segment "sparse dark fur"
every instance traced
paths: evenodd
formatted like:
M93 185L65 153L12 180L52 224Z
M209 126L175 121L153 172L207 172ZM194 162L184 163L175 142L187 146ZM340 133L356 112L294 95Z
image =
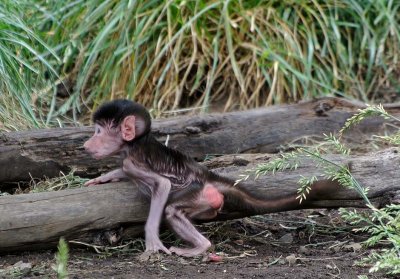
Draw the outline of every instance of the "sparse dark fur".
M248 187L240 183L236 185L234 180L224 177L210 171L205 167L199 164L190 157L176 150L170 148L157 141L151 133L151 119L149 113L143 106L128 100L116 100L104 104L93 114L93 121L99 125L93 137L85 143L85 148L97 158L101 158L115 154L119 152L122 157L122 167L84 183L88 186L126 178L139 183L139 188L151 198L149 215L145 226L146 238L146 252L156 252L161 250L169 254L174 253L184 256L195 256L205 252L211 245L210 241L197 231L189 219L210 220L225 212L242 212L258 214L290 209L298 203L294 196L275 200L267 200L259 197ZM159 227L162 217L166 220L178 235L192 246L191 248L172 247L168 249L164 246L159 238Z
M129 155L140 164L146 164L146 167L166 177L171 180L172 186L171 192L168 203L178 200L182 198L188 199L201 188L199 185L203 185L208 181L220 182L223 186L218 188L224 195L224 202L223 211L239 211L255 213L267 213L271 206L254 203L249 203L250 200L256 200L260 201L260 198L241 183L234 186L235 181L226 177L223 177L209 170L195 161L190 157L177 150L168 147L157 141L151 133L151 118L145 107L129 100L115 100L106 103L99 107L93 116L93 122L102 122L114 121L118 126L127 115L133 115L142 117L148 124L147 132L142 136L129 143L131 147ZM185 182L189 176L193 176L194 180L190 183L185 185ZM170 172L177 176L169 177L164 174ZM163 157L163 160L158 159Z
M119 126L125 117L130 115L134 115L143 119L149 125L146 125L146 129L143 134L147 134L151 128L151 117L145 107L137 103L124 99L119 99L113 101L107 102L100 106L95 112L92 117L93 122L103 124L109 122L113 123L115 127Z

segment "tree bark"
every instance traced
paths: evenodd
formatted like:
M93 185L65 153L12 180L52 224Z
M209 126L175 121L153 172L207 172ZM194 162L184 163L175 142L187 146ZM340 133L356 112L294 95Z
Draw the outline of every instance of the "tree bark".
M90 241L102 230L123 226L130 235L141 231L148 212L148 204L140 195L136 186L129 182L119 182L77 189L60 191L17 195L0 197L0 252L6 253L12 251L54 247L60 236L65 237L69 240ZM400 160L397 149L389 149L382 152L349 158L341 156L329 156L330 160L350 167L353 174L364 187L369 187L368 196L378 207L391 202L398 202L400 190L400 174L399 170ZM304 159L299 168L295 170L263 176L254 182L245 185L256 192L261 199L277 200L292 195L296 195L297 183L300 174L307 175L320 175L321 171L316 168L314 163ZM291 209L316 208L362 207L365 203L354 190L338 186L333 182L327 182L327 188L313 189L309 198L304 202ZM273 155L250 155L244 154L223 156L204 163L210 168L223 175L236 178L250 168L273 157ZM247 216L251 213L244 211L226 213L219 219L229 219ZM285 208L274 208L273 212L288 210ZM312 195L313 191L319 195Z
M303 139L315 137L321 138L324 133L335 133L341 128L346 120L364 106L357 103L351 102L336 98L325 98L317 100L291 105L285 105L247 111L205 115L185 116L167 119L155 120L153 124L153 132L160 141L165 142L169 137L169 146L189 154L198 160L202 160L209 155L218 154L228 154L264 152L275 153L285 145ZM67 172L74 168L77 175L92 177L116 167L118 161L112 158L106 160L96 161L84 152L82 145L92 134L92 127L71 128L39 130L5 133L0 133L0 183L8 182L29 181L33 178L52 177L58 176L60 171ZM368 118L349 133L347 138L358 143L362 143L373 134L377 134L387 130L386 122L380 118ZM391 105L386 107L388 111L396 116L400 116L400 105Z

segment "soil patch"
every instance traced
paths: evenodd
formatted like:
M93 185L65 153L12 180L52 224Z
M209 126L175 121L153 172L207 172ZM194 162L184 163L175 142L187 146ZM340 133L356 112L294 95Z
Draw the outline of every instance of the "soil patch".
M366 235L354 234L349 226L342 221L336 210L305 210L265 215L224 222L200 225L199 229L207 235L214 244L213 251L222 257L222 262L210 262L208 257L192 259L163 255L149 262L141 263L137 258L143 246L137 240L135 245L128 245L123 249L98 253L91 248L84 249L77 247L70 247L70 258L68 264L69 276L74 279L85 278L273 278L277 279L290 278L333 278L354 279L361 275L368 275L368 278L394 278L379 274L368 274L369 267L356 265L354 263L367 255L371 251L360 247L359 243L366 239ZM0 259L0 278L56 278L53 268L55 251L41 251L10 255L3 255ZM167 232L161 236L168 247L176 241L171 233ZM31 268L20 270L11 268L20 261L31 264Z

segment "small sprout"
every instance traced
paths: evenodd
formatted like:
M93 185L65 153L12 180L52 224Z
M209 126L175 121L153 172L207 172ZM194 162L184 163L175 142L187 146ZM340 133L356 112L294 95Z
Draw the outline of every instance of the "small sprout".
M298 196L295 198L299 200L300 205L304 199L305 201L307 196L311 190L311 185L318 180L316 176L313 176L310 178L305 177L301 175L301 177L298 182L298 183L300 186L301 187L297 189Z
M396 145L400 145L400 132L398 132L393 135L387 136L377 136L377 138L379 138L383 140L388 142L389 144Z
M354 115L345 122L344 127L340 130L339 134L339 138L342 137L343 133L349 129L351 127L358 124L363 120L368 117L373 116L381 116L385 118L386 119L394 118L385 111L382 105L373 106L367 105L368 106L364 109L359 109L358 113Z
M329 143L341 154L345 155L349 155L350 153L350 149L346 148L343 143L340 142L338 138L337 138L332 134L331 133L328 135L324 134L324 140Z
M58 250L56 256L56 264L51 268L56 271L58 279L66 279L68 278L68 274L67 267L69 255L69 249L67 244L64 238L60 238L58 246Z

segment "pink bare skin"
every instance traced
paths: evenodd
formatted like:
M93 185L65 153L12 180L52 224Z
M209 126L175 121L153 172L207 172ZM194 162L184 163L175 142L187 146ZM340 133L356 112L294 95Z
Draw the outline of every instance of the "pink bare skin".
M124 171L120 168L109 172L96 178L90 180L84 183L86 184L83 185L87 186L91 186L109 182L116 182L121 180L122 179L127 178L127 176Z
M157 174L143 170L134 165L130 159L126 158L123 162L123 171L132 179L140 182L146 185L151 185L150 189L151 193L151 199L149 215L145 227L145 236L146 250L144 256L146 258L148 253L162 251L168 254L172 253L164 246L159 238L159 228L164 210L165 205L168 199L169 193L171 188L171 184L169 180Z

